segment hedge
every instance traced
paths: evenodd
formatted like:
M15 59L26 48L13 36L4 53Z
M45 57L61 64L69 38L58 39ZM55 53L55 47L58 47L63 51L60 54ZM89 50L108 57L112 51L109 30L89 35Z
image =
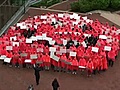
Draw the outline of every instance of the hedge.
M71 11L78 12L88 12L94 10L107 10L108 9L109 11L109 8L116 10L120 9L120 0L80 0L77 2L73 2L71 5Z
M110 7L116 10L120 10L120 0L111 0L110 5L111 3Z

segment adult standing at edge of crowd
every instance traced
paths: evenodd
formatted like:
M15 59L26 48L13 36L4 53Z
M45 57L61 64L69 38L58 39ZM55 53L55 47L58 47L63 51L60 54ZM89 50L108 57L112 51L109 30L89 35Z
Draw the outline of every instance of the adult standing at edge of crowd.
M43 68L39 67L39 64L34 64L33 69L34 67L36 81L36 85L39 85L40 73L39 73L42 69Z
M60 86L56 78L52 81L52 84L53 90L58 90L59 87L59 90L60 90Z

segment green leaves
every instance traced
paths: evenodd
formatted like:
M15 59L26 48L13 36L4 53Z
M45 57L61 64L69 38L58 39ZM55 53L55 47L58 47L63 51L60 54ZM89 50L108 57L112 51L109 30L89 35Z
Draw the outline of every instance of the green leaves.
M120 9L120 0L80 0L77 2L75 2L71 4L71 10L77 12L86 12L94 10L107 10L108 8L108 11L110 7L111 8L115 10L116 10Z

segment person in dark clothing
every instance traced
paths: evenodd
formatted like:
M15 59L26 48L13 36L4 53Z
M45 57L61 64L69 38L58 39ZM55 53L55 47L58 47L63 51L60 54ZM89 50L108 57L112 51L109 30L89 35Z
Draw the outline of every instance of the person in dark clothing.
M34 65L35 76L36 80L36 84L39 85L39 81L40 77L39 71L41 71L42 70L40 66L39 68L39 64L35 64L37 65Z
M53 90L58 90L59 86L60 87L58 82L56 78L52 81L52 84Z

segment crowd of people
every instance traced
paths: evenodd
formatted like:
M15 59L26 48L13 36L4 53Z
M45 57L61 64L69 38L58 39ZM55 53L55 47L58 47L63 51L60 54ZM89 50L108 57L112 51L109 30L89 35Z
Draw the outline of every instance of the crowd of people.
M36 63L40 65L43 69L48 70L52 68L56 71L71 72L72 74L76 74L78 70L82 71L87 70L88 74L90 77L92 73L96 74L97 70L98 72L102 70L104 71L108 69L108 66L113 66L114 62L115 61L118 54L119 48L120 30L118 29L114 26L115 25L111 26L110 27L108 23L104 24L100 23L97 19L95 21L91 20L86 17L83 17L75 13L71 14L65 13L52 14L48 13L49 14L44 14L32 17L28 17L27 19L20 22L9 28L7 32L0 37L0 52L1 58L3 55L7 57L3 60L4 64L8 64L12 66L20 67L22 64L22 67L30 66L36 64Z

